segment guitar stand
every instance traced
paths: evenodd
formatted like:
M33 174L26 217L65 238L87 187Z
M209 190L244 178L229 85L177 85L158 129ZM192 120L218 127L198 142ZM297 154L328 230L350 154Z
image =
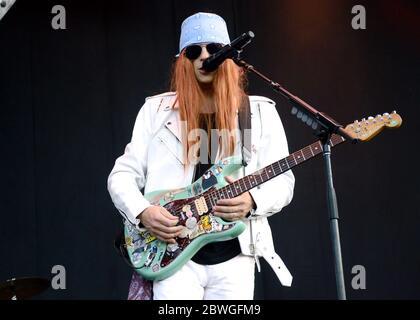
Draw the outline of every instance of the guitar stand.
M316 134L320 139L323 145L323 156L326 175L326 183L327 203L330 222L330 234L332 242L336 285L337 294L339 300L346 300L346 296L341 250L338 221L339 219L338 208L335 190L333 184L333 178L331 160L331 153L330 138L333 133L340 135L346 139L355 143L358 141L347 134L339 123L324 113L320 112L310 105L298 97L294 95L285 89L279 84L273 81L258 71L251 65L246 62L240 57L241 51L237 51L237 55L231 59L237 64L245 70L253 73L270 85L272 89L286 98L293 107L291 113L314 130L318 130Z

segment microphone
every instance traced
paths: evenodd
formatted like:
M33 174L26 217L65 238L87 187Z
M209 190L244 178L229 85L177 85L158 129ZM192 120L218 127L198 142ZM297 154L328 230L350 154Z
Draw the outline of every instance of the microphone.
M233 57L238 54L238 51L240 51L247 45L248 45L255 36L252 31L248 31L240 36L234 40L229 44L223 47L216 53L212 55L203 61L202 70L209 72L215 71L225 60Z

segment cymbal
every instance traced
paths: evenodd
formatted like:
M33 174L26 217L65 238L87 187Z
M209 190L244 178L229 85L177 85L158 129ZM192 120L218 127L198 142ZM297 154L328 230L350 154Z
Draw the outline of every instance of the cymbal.
M30 277L24 277L22 278L13 278L6 281L0 284L0 300L27 299L32 297L38 294L50 287L50 281L44 278Z

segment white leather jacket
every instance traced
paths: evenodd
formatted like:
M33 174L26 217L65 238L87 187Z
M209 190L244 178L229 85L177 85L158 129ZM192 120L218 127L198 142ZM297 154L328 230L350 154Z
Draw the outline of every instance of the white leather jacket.
M169 92L163 94L147 98L136 119L131 141L126 147L124 154L117 159L108 179L108 190L116 207L124 217L134 224L139 224L137 217L150 204L143 196L140 190L144 188L145 193L157 190L180 188L193 183L194 165L189 165L184 173L183 147L180 127L180 118L175 93ZM275 253L271 230L268 222L267 217L279 211L291 202L293 196L294 182L294 175L289 171L249 191L258 207L250 217L244 220L248 228L239 237L242 254L254 256L259 270L258 256L263 256L271 266L283 285L290 286L292 281L292 276L279 256ZM252 138L251 159L248 165L237 171L232 177L238 179L289 155L288 146L283 126L273 101L267 98L258 96L250 96ZM237 144L241 144L239 135Z

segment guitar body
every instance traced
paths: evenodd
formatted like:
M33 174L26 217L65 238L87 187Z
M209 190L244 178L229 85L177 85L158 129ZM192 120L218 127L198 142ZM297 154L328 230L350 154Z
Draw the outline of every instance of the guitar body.
M176 244L168 244L151 235L146 229L138 229L129 222L125 221L125 243L131 263L142 277L149 280L161 280L170 276L182 267L201 248L208 243L233 239L243 232L246 226L242 221L227 222L220 218L213 215L212 205L220 198L217 194L217 190L227 185L225 177L242 167L239 157L230 157L219 161L214 165L201 177L189 186L180 189L156 191L146 194L145 198L152 204L162 206L173 215L179 217L179 225L184 226L184 230L180 236L176 238Z

